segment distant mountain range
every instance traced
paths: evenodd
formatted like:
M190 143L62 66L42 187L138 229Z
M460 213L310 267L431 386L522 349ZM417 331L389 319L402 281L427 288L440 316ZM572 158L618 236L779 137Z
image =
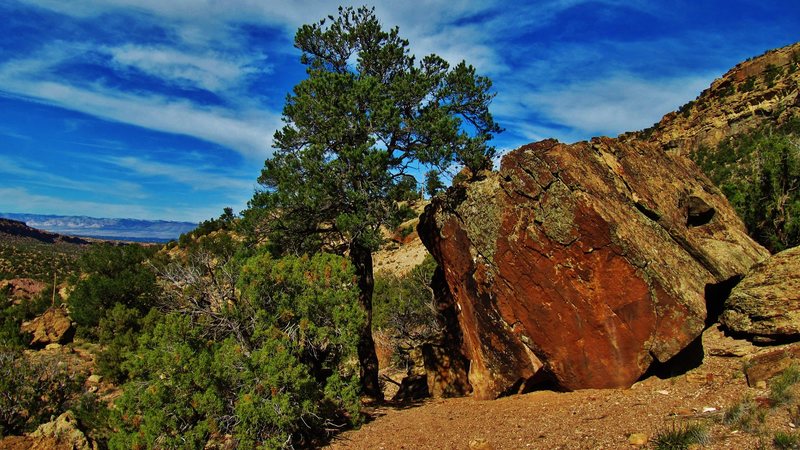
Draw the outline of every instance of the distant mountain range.
M0 217L23 222L30 227L61 234L102 239L123 240L143 242L166 242L176 239L182 234L196 228L198 224L189 222L157 221L130 219L97 218L82 216L68 216L10 213L0 213Z

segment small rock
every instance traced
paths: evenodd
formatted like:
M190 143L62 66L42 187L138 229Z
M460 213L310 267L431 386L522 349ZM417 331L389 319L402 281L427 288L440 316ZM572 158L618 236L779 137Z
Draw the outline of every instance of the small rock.
M95 374L93 374L87 378L87 382L93 384L97 384L101 383L103 377L99 375Z
M632 445L639 446L645 445L648 441L648 436L643 433L632 433L628 438L628 443Z
M55 343L49 343L51 344L47 344L45 347L46 350L56 350L61 348L62 347L61 344Z
M659 393L657 394L665 395L669 395L669 391L665 390L660 390L655 392Z
M486 439L482 438L478 438L470 441L469 444L469 450L494 450L494 447Z
M755 388L760 389L765 389L767 388L767 384L765 380L760 380L755 383Z
M717 408L715 407L703 407L702 409L702 413L708 413L717 411Z
M780 373L795 362L800 361L800 344L795 343L777 348L767 349L759 352L746 358L744 371L749 386L757 386L759 381L765 381Z

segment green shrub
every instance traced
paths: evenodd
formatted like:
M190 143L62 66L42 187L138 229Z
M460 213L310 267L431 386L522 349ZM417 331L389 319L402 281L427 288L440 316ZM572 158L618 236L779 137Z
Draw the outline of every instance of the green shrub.
M97 369L99 374L118 384L123 382L128 378L123 363L128 353L134 351L137 346L137 339L142 328L143 317L139 310L117 303L114 307L107 311L97 327L99 342L102 348L97 357ZM158 314L154 310L152 314Z
M785 369L782 373L773 379L770 383L770 392L769 397L775 406L789 403L793 398L792 387L800 381L800 366L792 365Z
M112 432L110 417L111 417L111 411L108 404L104 401L95 393L83 393L77 400L71 408L80 427L90 440L99 444L100 448L106 448L108 440Z
M695 162L723 192L746 225L750 236L774 253L800 244L800 138L800 126L796 119L778 128L765 127L723 141L716 149L701 148L694 155Z
M669 429L659 431L653 439L653 448L657 450L685 450L694 444L698 444L702 445L707 444L709 440L709 436L707 428L703 425L699 423L690 423L692 424L674 425Z
M747 77L743 83L739 85L738 90L740 92L749 92L753 90L755 86L756 79L753 75Z
M440 331L440 327L437 321L433 295L430 285L430 281L436 268L436 263L429 254L422 263L412 269L408 274L401 276L386 274L380 274L376 277L375 284L373 314L373 329L388 332L391 338L398 365L403 367L407 362L408 353L412 348L435 339Z
M782 74L782 69L777 66L773 64L769 64L765 67L764 74L764 79L768 87L773 87L777 78Z
M20 349L0 347L0 436L17 435L31 431L40 424L49 420L53 416L61 414L68 409L70 403L81 389L84 380L82 376L73 372L56 357L39 355L34 359L25 356Z
M143 334L140 338L140 348L125 364L131 380L123 386L123 395L119 398L113 411L115 428L119 430L110 437L109 448L202 448L210 435L212 418L222 416L223 407L222 396L215 379L208 373L213 361L210 345L202 338L200 328L192 325L189 317L172 314L165 317L152 332Z
M79 326L79 332L85 335L96 336L98 332L95 328L105 314L117 304L138 310L143 314L153 305L158 292L155 273L145 262L154 253L154 249L136 245L119 245L101 244L84 254L79 261L83 276L76 281L74 291L70 294L69 304L71 317Z
M0 311L0 346L21 348L26 347L30 341L29 337L24 335L20 331L20 326L25 321L30 320L43 313L51 304L52 300L51 296L52 286L31 300L22 300L18 305L12 304L7 298L6 293L0 294L0 305L4 306ZM60 297L57 297L56 301L60 301Z
M795 433L779 432L775 432L773 439L773 444L776 449L785 450L793 450L800 449L800 434Z
M752 433L758 431L766 419L767 410L758 406L750 397L743 399L730 407L726 410L721 421L726 425L733 426L741 430Z
M209 285L202 283L191 286L184 298L179 299L179 309L164 316L152 326L144 326L135 351L128 353L123 367L129 378L112 414L116 431L109 441L110 448L202 448L208 440L232 434L238 448L275 448L290 445L308 446L326 426L360 422L357 345L364 315L358 304L353 270L346 259L328 254L277 259L263 254L246 259L234 273L240 295L214 307L203 303ZM221 265L214 270L227 271L231 266Z

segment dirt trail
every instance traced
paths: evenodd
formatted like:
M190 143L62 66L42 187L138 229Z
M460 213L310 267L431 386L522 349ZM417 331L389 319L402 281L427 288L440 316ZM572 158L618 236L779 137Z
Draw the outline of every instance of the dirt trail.
M743 375L741 357L708 356L708 348L719 347L720 342L706 342L706 356L702 365L681 375L665 379L651 377L636 383L631 389L587 390L565 393L542 391L490 401L479 401L469 398L430 400L418 405L386 405L368 411L375 419L356 430L343 433L333 441L330 448L337 449L603 449L634 448L628 441L632 433L643 433L651 438L660 431L684 424L699 421L707 424L711 435L711 443L703 448L720 449L738 449L757 448L760 438L722 424L721 419L725 409L747 396L757 398L767 396L768 390L749 388ZM792 431L787 413L773 412L768 417L767 425L771 431ZM713 339L729 339L714 334Z

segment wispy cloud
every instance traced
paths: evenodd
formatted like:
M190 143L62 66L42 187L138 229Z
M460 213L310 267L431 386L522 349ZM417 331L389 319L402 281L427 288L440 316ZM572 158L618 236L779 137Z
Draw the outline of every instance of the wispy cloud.
M85 52L90 44L55 42L32 55L10 60L0 66L0 90L32 101L54 105L107 120L129 124L157 131L180 134L219 144L238 152L250 160L262 160L270 154L271 136L280 124L280 114L259 107L245 98L231 98L236 107L201 105L189 98L123 90L97 82L70 82L66 79L49 75L59 65ZM214 58L186 55L162 49L157 50L125 46L111 49L114 60L167 79L191 84L200 89L232 89L231 85L248 74L264 70L261 68L250 68L243 61L234 61L226 64ZM166 61L171 57L177 58L173 64Z
M92 115L99 118L138 126L153 130L184 135L216 143L232 149L252 160L259 160L269 155L271 144L271 132L279 127L280 119L276 114L262 111L242 111L232 112L226 109L197 105L187 100L174 99L156 95L136 95L109 89L102 86L79 87L53 81L33 81L22 78L7 78L0 68L0 85L34 101L46 103Z
M190 187L195 190L216 190L223 189L232 191L240 194L253 192L255 185L255 180L251 178L246 179L239 177L219 175L219 172L224 169L208 167L201 167L202 170L181 165L163 163L130 156L124 157L114 157L100 158L99 160L133 172L139 176L152 177L174 181Z
M214 92L220 92L238 87L245 77L258 75L262 76L271 72L273 68L266 62L266 55L248 55L248 57L237 57L214 52L194 52L161 46L157 47L129 44L105 49L112 57L115 64L123 69L136 68L149 75L183 86L203 89Z
M654 80L647 80L628 74L616 74L611 77L524 96L524 101L559 124L582 132L591 133L603 132L614 134L647 127L658 121L665 113L675 109L688 99L693 98L714 79L713 75Z
M90 193L113 191L119 197L131 199L142 199L147 197L139 184L130 181L113 179L87 180L85 174L78 180L52 172L52 170L37 162L0 155L0 174L4 175L8 181L9 177L25 178L27 184L43 186L50 188L65 189Z

